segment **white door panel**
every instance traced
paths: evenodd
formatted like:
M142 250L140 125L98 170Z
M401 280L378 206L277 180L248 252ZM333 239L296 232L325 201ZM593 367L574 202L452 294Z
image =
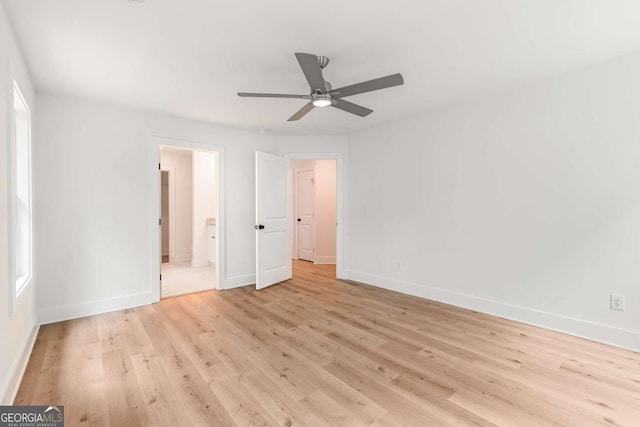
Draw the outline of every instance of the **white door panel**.
M292 278L291 245L291 208L290 161L282 157L256 151L256 288L261 289Z
M297 205L298 217L296 222L298 227L298 258L304 260L313 262L315 253L315 173L313 169L307 170L297 171L296 175L297 185L296 184L297 192Z

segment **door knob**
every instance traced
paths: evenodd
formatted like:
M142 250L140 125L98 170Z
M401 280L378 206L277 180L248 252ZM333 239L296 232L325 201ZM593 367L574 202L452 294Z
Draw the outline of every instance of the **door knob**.
M259 224L261 225L257 225L256 224L255 229L261 230L265 228L264 225L263 225Z
M298 218L297 221L300 222L301 222L301 218Z

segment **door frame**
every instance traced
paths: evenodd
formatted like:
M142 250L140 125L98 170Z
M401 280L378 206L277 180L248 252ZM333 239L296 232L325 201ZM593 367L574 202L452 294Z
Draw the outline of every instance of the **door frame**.
M175 213L176 209L175 202L176 198L175 189L175 167L169 168L161 168L159 172L167 172L168 176L168 187L167 191L168 195L169 224L168 223L169 237L169 262L175 259L176 254L175 243Z
M158 174L160 170L158 166L160 162L160 146L170 146L208 152L216 152L218 161L217 174L217 205L218 209L216 221L217 225L216 230L217 257L216 268L216 289L224 289L226 278L226 219L225 196L225 147L220 145L208 144L192 141L156 136L151 136L148 146L148 182L149 208L148 217L150 240L150 271L152 303L160 302L161 292L161 283L160 279L161 269L161 232L158 220L161 216L160 194L161 188Z
M323 153L319 152L309 153L303 153L289 152L282 155L292 160L336 160L336 256L336 277L339 279L347 279L345 272L345 250L344 231L346 227L344 211L345 203L345 184L346 176L344 168L343 153Z

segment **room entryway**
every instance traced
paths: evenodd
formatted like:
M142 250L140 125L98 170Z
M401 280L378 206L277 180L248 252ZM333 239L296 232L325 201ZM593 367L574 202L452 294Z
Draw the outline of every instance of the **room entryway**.
M216 243L218 210L217 203L218 184L217 173L217 153L173 146L160 146L160 188L161 278L161 298L171 297L208 290L216 289L217 247Z
M342 180L340 172L341 159L340 155L321 154L316 158L310 154L290 155L286 157L256 151L256 288L261 289L291 279L293 275L292 260L302 260L316 264L324 264L335 265L336 274L333 278L342 278L342 233L339 224L342 215L341 190Z
M318 264L336 264L336 159L306 160L291 160L291 166L293 181L293 225L292 258L307 261Z
M162 253L162 263L169 263L169 185L169 177L171 172L168 170L161 171L161 229L162 239L161 243Z

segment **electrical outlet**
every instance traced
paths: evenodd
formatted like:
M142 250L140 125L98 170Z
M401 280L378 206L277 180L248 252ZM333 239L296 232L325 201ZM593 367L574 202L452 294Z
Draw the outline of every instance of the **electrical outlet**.
M615 294L611 294L610 299L610 308L613 310L625 311L625 298L623 295Z

